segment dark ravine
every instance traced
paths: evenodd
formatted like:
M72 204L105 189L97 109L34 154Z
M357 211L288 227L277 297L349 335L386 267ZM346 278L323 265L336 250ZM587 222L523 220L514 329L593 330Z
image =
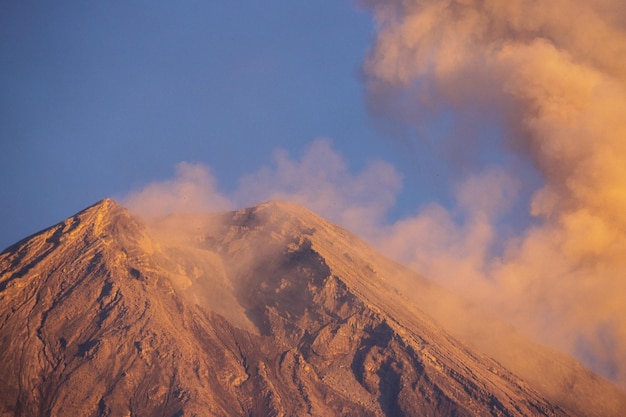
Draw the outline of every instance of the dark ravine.
M597 401L579 401L557 382L540 384L527 368L508 369L449 328L438 324L427 301L407 297L392 275L408 273L401 267L381 257L348 232L295 205L273 202L234 212L205 215L177 215L143 223L108 198L61 223L15 244L0 254L0 416L528 416L626 416L626 399L620 391L571 360L553 356L560 373L547 366L545 380L565 377ZM411 290L425 295L434 292L430 283L414 274ZM536 351L552 359L547 350Z

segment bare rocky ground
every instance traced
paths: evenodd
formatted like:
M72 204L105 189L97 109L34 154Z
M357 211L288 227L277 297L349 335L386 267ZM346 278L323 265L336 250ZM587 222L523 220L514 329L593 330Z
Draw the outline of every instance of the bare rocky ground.
M512 348L490 351L492 334L474 342L463 335L470 323L463 313L472 309L423 279L380 256L351 234L300 207L285 203L268 203L240 211L208 215L178 215L141 223L108 198L55 226L15 244L0 256L0 416L513 416L626 416L625 395L571 359L504 332ZM438 302L457 305L458 320L436 317ZM524 361L511 359L526 354Z

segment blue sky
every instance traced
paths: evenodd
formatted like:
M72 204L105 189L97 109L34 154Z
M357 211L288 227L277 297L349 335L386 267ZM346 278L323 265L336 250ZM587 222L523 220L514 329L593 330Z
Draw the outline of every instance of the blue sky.
M172 177L176 163L186 161L209 165L223 190L235 189L240 177L268 163L276 147L298 156L318 136L332 139L334 148L345 157L351 170L358 170L374 157L394 162L410 184L421 176L400 141L388 139L382 130L375 128L366 111L360 68L374 37L371 13L358 9L352 1L325 0L313 2L278 0L267 3L214 1L164 2L118 1L104 3L71 1L43 2L1 2L0 16L0 246L4 247L60 220L102 198L121 195L156 180ZM410 210L417 196L403 196L396 211Z

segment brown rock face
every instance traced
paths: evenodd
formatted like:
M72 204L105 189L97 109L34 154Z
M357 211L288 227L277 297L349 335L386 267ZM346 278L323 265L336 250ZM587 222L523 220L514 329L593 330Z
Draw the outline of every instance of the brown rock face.
M575 381L579 390L604 393L601 401L584 406L554 384L537 383L536 374L518 375L476 349L452 336L422 310L417 298L406 298L391 277L407 271L376 254L352 235L297 206L283 203L269 203L237 212L208 215L177 215L142 224L112 200L105 200L80 213L7 249L0 257L0 416L480 416L517 416L622 415L626 403L622 394L569 359L556 358L561 374ZM430 283L412 274L412 290L434 295ZM545 379L558 375L548 368Z

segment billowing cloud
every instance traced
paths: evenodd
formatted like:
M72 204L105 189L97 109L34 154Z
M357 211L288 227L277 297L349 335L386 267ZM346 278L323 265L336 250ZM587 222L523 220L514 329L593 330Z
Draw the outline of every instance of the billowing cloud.
M359 172L352 172L345 160L332 146L329 139L316 139L303 153L300 158L294 158L284 150L276 150L271 164L241 178L238 188L230 193L220 192L208 166L183 162L177 164L175 178L149 184L140 190L132 192L121 200L131 211L143 217L154 217L183 212L206 212L245 207L269 200L286 200L296 202L338 223L369 236L376 234L389 210L394 206L402 185L402 176L393 166L381 160L373 160Z
M368 235L372 235L371 227L381 224L389 209L393 207L402 185L402 177L394 167L381 160L371 161L361 172L352 173L343 157L333 147L328 139L318 139L311 144L300 159L294 159L283 150L275 152L272 165L262 168L257 172L242 178L239 189L236 193L235 199L242 206L269 199L294 201L344 226Z
M188 213L225 210L233 207L232 202L218 191L216 182L208 167L202 164L195 164L181 161L176 167L174 179L154 182L138 190L132 192L123 198L124 205L135 214L147 218L167 215L173 213Z
M459 290L474 289L473 295L550 343L578 355L597 370L626 386L626 185L626 7L622 1L559 0L548 2L524 0L447 0L365 1L374 11L378 27L378 37L364 66L370 110L379 116L427 132L422 126L434 118L452 123L453 134L433 138L444 152L467 158L475 173L464 172L465 178L476 176L478 182L484 175L473 159L475 155L506 150L523 163L507 171L520 179L522 188L533 186L529 201L523 201L534 220L513 239L500 236L493 216L479 216L483 208L464 205L461 193L458 206L466 208L465 221L454 221L454 209L432 206L395 226L395 232L387 241L390 253L403 253L402 260ZM499 201L490 187L475 187L471 194L476 200ZM543 179L538 186L529 176L533 171ZM502 253L494 254L493 244L505 247ZM417 235L437 237L428 240ZM451 282L450 276L463 276Z
M424 207L415 215L398 220L394 224L379 227L376 246L388 255L412 267L427 277L436 278L439 282L464 293L481 295L494 292L490 282L484 279L484 272L490 261L500 255L497 245L498 233L498 220L506 213L518 196L519 183L502 169L492 168L474 176L459 184L454 195L456 206L450 209L434 202Z

